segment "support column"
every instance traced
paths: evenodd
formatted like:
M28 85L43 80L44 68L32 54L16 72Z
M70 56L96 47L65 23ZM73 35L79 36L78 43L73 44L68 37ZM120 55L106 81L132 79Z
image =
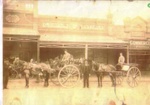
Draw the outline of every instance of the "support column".
M126 54L127 58L127 64L129 64L129 45L127 48L127 56Z
M37 61L40 62L40 49L39 45L39 41L38 39L37 46Z
M33 2L34 7L33 5L34 8L33 9L34 18L33 25L33 30L34 30L38 32L38 2L36 0L34 1ZM39 39L38 37L37 44L37 61L40 62L40 50L39 43Z
M85 59L88 59L88 45L86 43L85 48Z

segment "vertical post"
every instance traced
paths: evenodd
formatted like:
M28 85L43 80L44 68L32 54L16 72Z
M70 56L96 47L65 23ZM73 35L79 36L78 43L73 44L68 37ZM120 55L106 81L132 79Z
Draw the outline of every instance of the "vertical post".
M127 58L127 64L129 64L129 46L127 46L127 56L126 54Z
M34 18L33 25L33 30L37 31L38 33L38 2L36 0L34 1L33 2L33 8L34 6L33 11ZM40 56L40 48L39 43L39 39L38 37L37 44L37 61L40 62L40 58L39 60Z
M86 43L85 48L85 59L88 59L88 45Z
M39 39L37 42L37 61L40 62L40 58L39 60L40 56L40 50L39 43Z

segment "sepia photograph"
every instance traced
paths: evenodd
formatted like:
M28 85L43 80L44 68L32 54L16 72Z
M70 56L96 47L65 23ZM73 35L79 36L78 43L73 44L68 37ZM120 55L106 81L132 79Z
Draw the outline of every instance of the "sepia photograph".
M2 98L0 101L0 105L150 105L150 0L3 0L0 1L2 10L2 17L1 21L2 25L2 71L1 70L2 79L1 83L2 89Z

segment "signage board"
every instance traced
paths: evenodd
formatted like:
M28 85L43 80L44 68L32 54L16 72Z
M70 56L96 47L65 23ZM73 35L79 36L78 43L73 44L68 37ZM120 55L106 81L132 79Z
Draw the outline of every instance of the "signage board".
M21 13L16 11L14 12L8 11L4 11L3 18L3 22L5 27L10 26L17 26L21 27L19 26L25 27L23 26L29 27L33 27L33 20L34 16L33 18L33 13Z
M47 18L42 19L44 18L39 18L38 23L39 21L38 26L39 30L49 30L49 29L53 30L57 29L58 32L59 28L61 30L79 31L79 32L82 31L88 31L92 32L107 33L108 31L108 26L107 21L96 21L95 19L91 20L86 19L88 20L85 21L84 19L83 21L78 19L74 19L73 17L74 20L66 18L62 18L61 20L61 16L59 20L58 18L56 19L51 18L45 17Z
M150 41L130 41L130 49L150 49Z
M144 45L142 46L146 45L150 45L150 41L130 41L130 45Z

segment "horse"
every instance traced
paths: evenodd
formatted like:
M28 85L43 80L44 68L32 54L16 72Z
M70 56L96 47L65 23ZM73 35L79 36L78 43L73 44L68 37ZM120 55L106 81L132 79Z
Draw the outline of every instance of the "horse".
M50 77L50 73L51 74L55 72L55 69L51 68L51 67L48 61L44 62L46 63L41 63L39 64L41 67L44 79L44 85L46 88L49 84L49 82L48 82Z
M30 71L30 72L32 76L36 76L37 82L40 82L40 79L46 76L45 74L47 73L51 74L49 73L54 72L54 68L53 70L48 62L42 62L40 63L29 63Z
M102 80L104 76L105 73L108 73L112 83L112 86L115 86L116 84L116 79L115 81L116 78L115 73L112 72L116 70L113 65L107 64L98 63L94 61L92 61L92 69L96 74L98 81L98 87L102 87Z
M24 63L26 62L26 61L18 59L17 60L13 60L15 61L11 64L11 69L16 71L18 73L18 77L21 78L23 74ZM10 73L10 75L11 75L11 74Z

